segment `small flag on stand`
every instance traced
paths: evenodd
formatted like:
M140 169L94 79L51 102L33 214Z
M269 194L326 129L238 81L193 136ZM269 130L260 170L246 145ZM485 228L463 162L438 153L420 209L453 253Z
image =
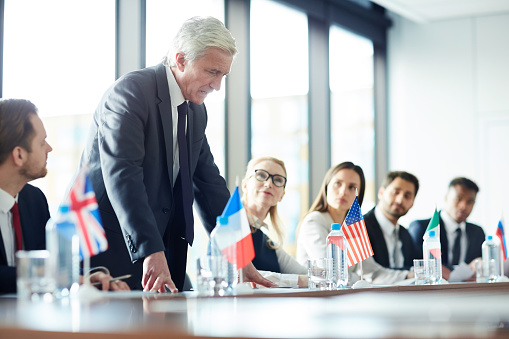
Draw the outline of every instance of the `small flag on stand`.
M439 215L436 208L435 209L433 216L430 221L426 230L423 236L423 238L424 240L428 238L429 236L429 232L433 230L435 233L436 237L440 238Z
M88 176L88 166L84 166L80 171L73 184L68 195L59 208L59 214L56 220L56 224L74 224L80 241L80 259L89 258L104 251L108 248L108 242L102 224L94 191L90 180Z
M500 220L496 231L496 235L499 239L500 241L502 254L504 261L507 260L508 255L507 252L507 248L505 240L505 236L504 231L503 224L502 220Z
M365 224L357 197L356 197L349 210L342 227L343 233L344 233L348 244L347 253L349 267L374 255L367 232Z
M250 263L254 259L255 255L251 232L246 212L241 201L238 187L238 185L230 198L221 216L229 219L227 225L221 227L227 227L231 229L233 236L222 239L220 238L216 240L221 251L231 263L234 259L229 256L229 254L236 253L236 261L237 269L241 269ZM235 246L235 251L230 250L231 246Z

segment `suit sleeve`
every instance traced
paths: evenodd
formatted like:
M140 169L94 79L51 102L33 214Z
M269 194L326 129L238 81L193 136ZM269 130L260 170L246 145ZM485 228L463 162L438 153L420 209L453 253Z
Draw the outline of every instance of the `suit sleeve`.
M306 259L299 257L299 261L303 266L308 258L321 258L326 256L326 240L329 230L330 225L324 223L325 221L319 212L316 213L312 212L306 216L301 225L299 236L299 246L302 246L301 252L308 254Z
M415 245L416 254L418 255L416 259L422 259L423 239L424 234L426 229L426 224L425 226L424 221L417 220L410 223L408 230L412 238Z
M145 160L146 131L150 101L154 100L146 94L146 90L141 82L128 76L112 87L99 108L98 121L98 130L100 161L104 185L112 206L124 232L135 237L138 249L136 253L131 253L131 258L134 262L155 252L164 250L164 245L158 229L155 217L150 207L147 191L144 181L143 165Z
M15 293L16 291L16 269L15 267L7 266L0 266L0 294L9 293Z
M204 136L195 172L194 171L193 181L195 197L196 209L205 228L210 233L215 226L217 216L221 215L230 197L230 193L227 187L225 179L221 176L219 170L215 164L206 136Z

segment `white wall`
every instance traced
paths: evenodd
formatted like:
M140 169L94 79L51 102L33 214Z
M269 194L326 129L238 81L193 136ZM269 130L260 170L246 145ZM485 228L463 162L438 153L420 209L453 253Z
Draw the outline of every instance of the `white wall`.
M421 186L413 208L400 222L406 227L412 220L431 217L436 203L441 209L449 181L456 176L465 176L476 182L481 187L476 204L469 220L482 226L486 232L493 233L503 210L506 221L506 230L509 228L509 39L509 14L457 19L424 24L418 24L392 14L393 24L388 37L389 131L388 135L389 151L389 170L407 170L419 178Z

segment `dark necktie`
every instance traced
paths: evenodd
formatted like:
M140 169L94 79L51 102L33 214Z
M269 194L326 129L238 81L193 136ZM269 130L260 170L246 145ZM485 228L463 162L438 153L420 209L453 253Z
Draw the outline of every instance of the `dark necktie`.
M16 201L13 206L10 211L11 211L12 217L12 222L15 233L16 239L16 250L22 250L22 236L20 223L20 219L18 205Z
M189 244L192 245L194 237L194 223L192 207L192 188L190 176L189 159L185 129L188 107L187 101L178 106L178 126L177 137L179 148L179 154L180 174L182 186L182 197L183 201L184 217L186 225L186 239Z
M460 250L460 245L461 235L462 233L461 228L458 227L455 232L456 234L455 240L454 241L452 253L453 253L452 260L452 265L457 265L459 264Z

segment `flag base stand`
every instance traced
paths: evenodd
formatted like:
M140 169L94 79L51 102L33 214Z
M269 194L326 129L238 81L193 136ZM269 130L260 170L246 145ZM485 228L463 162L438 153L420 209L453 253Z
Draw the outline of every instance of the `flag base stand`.
M78 291L78 292L77 296L80 301L86 301L91 302L96 301L103 298L104 294L96 288L87 283L86 283L82 285L81 285Z
M370 288L374 287L373 286L373 285L365 280L360 280L358 281L352 285L352 289Z
M243 283L239 283L235 286L234 291L234 295L244 295L253 294L254 292L254 291L250 282L247 282Z

